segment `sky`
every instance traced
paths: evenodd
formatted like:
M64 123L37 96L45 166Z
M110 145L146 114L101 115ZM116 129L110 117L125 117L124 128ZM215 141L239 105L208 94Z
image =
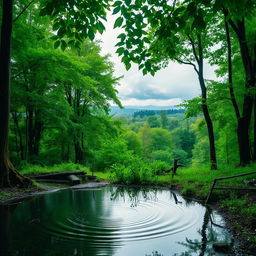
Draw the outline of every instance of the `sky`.
M115 18L116 17L109 14L107 18L108 22L104 24L107 30L101 35L96 36L101 42L102 54L111 54L110 60L114 63L115 73L113 74L117 77L124 76L120 80L117 89L119 98L124 106L147 106L151 105L156 106L172 106L180 104L184 100L190 99L199 95L200 93L200 89L197 76L192 66L188 65L184 65L172 62L168 66L168 67L157 72L154 77L150 75L151 74L143 76L141 71L136 64L132 64L131 70L127 71L124 65L121 61L121 56L119 56L114 52L116 51L115 44L118 42L117 37L120 33L120 29L113 29ZM205 66L204 74L206 79L215 79L214 69L208 65Z

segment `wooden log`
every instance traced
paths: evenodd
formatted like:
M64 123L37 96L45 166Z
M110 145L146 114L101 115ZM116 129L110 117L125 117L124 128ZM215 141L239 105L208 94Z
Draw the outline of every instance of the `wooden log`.
M62 184L69 184L69 181L68 180L64 180L50 179L37 179L37 182L51 183Z
M70 185L76 185L81 183L80 179L75 175L68 175L67 178L69 182Z

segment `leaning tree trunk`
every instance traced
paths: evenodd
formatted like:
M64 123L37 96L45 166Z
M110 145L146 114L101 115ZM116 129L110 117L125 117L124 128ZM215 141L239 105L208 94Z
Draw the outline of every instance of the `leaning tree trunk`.
M25 187L32 184L31 180L20 175L14 168L9 159L8 150L8 138L9 124L10 102L10 57L11 43L12 21L12 14L13 0L3 0L2 11L1 39L0 52L0 77L1 81L0 86L0 144L0 187L7 187L19 185Z

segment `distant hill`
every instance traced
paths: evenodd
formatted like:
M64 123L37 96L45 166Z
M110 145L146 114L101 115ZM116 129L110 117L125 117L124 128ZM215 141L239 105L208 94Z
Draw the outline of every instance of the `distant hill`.
M133 117L134 115L134 113L141 111L154 111L158 112L161 110L169 110L169 113L167 114L172 114L173 110L179 110L177 111L173 111L176 113L182 113L185 111L179 107L175 106L127 106L123 109L118 108L120 107L115 106L111 106L110 109L111 110L110 114L118 116L122 116Z
M185 109L170 109L166 110L142 110L134 112L133 116L135 117L139 117L142 118L146 116L150 116L159 115L162 113L160 112L166 112L167 114L168 115L181 114L185 112Z

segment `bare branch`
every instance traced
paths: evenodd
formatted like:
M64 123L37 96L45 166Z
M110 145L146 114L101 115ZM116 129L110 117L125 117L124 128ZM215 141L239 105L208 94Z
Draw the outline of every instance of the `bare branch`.
M180 60L182 59L175 58L176 61L182 64L190 65L193 66L193 67L197 74L199 74L199 72L195 64L188 60L186 61Z

